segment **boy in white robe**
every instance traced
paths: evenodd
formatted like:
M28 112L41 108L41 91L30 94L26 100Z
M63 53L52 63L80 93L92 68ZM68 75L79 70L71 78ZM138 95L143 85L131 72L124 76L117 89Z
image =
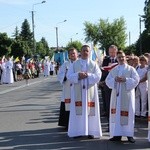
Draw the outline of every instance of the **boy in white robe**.
M59 119L58 126L64 126L67 130L68 128L69 119L70 107L71 98L70 87L70 81L68 80L66 76L67 72L70 67L70 66L73 62L77 60L78 56L77 51L75 48L70 48L68 52L69 57L69 61L64 62L60 68L58 72L57 78L60 83L61 83L63 87L61 100L60 109Z
M81 51L81 59L79 59L73 63L73 64L69 69L67 74L67 78L70 80L71 84L71 94L70 115L69 121L68 136L70 137L74 137L74 138L82 136L86 136L90 139L96 138L100 138L102 135L101 124L100 119L100 115L99 100L98 95L97 84L99 81L101 77L101 72L97 64L93 61L89 59L90 53L90 47L87 45L83 45Z
M117 51L118 66L117 66L110 71L106 79L106 83L108 87L112 89L110 107L110 137L111 137L110 141L121 141L121 136L125 136L127 137L129 142L134 143L135 141L133 137L134 135L134 131L135 103L135 87L138 85L139 81L139 76L134 68L126 63L126 59L125 55L123 51L119 51L118 53Z

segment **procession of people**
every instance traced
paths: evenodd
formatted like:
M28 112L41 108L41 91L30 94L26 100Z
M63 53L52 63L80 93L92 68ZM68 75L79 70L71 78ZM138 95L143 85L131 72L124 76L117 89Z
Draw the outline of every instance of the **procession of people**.
M4 84L12 84L16 81L25 80L27 85L29 85L29 79L33 79L39 76L40 71L44 77L56 75L58 80L62 86L62 91L59 116L58 122L58 126L63 126L67 132L68 137L77 138L85 137L89 139L99 138L103 137L101 121L101 116L105 116L107 118L108 130L110 136L109 141L116 142L121 142L122 137L127 137L128 142L135 143L134 135L135 119L147 119L148 125L147 138L150 143L150 54L146 53L140 56L130 55L126 55L122 50L118 50L117 46L111 44L108 50L108 56L104 56L101 64L91 59L91 49L89 45L83 45L79 54L76 48L70 48L68 51L68 56L69 60L65 61L62 65L58 67L57 63L46 59L41 63L36 60L29 60L24 62L20 60L15 61L10 57L3 57L0 61L0 80L1 86ZM100 98L98 92L99 89L100 91L103 104L100 107Z
M99 67L97 62L90 59L90 54L91 50L88 45L83 45L81 49L80 56L73 61L71 61L71 56L69 62L66 62L61 66L57 76L59 80L63 87L62 100L60 108L59 121L58 126L64 126L67 131L68 136L75 138L86 137L91 139L96 138L102 138L101 115L107 116L108 122L108 129L110 136L110 141L115 142L120 142L123 136L127 137L128 142L133 143L135 142L134 136L135 118L147 118L148 124L148 141L150 141L150 103L147 102L150 101L150 95L148 91L150 92L150 87L147 86L150 84L150 54L145 54L140 56L130 55L126 55L122 50L118 50L117 46L113 45L110 45L109 50L109 55L104 57L101 65ZM100 103L98 95L98 87L101 91L102 100L103 104L101 112L100 110ZM63 104L63 110L62 107L62 102ZM103 112L103 114L99 113Z

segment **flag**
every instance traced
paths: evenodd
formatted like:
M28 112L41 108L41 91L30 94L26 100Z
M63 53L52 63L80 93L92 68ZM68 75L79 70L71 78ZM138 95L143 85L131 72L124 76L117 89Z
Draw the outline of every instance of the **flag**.
M17 58L13 61L16 62L20 61L19 58L20 57L15 57Z

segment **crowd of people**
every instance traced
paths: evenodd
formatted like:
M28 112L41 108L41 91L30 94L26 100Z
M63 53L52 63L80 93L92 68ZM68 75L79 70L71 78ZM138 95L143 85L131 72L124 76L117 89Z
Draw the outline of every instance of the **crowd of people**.
M65 62L60 68L57 76L59 80L63 87L61 103L60 108L60 112L58 125L63 126L67 129L69 137L78 138L85 136L91 139L96 138L100 138L102 134L100 115L98 87L101 91L103 105L102 109L103 114L100 114L106 116L108 120L108 127L110 135L110 141L120 141L124 135L130 143L135 143L134 134L135 117L140 118L149 118L148 111L148 74L150 63L150 54L147 53L138 57L132 54L127 56L123 51L118 50L117 46L113 45L110 46L108 51L109 55L104 57L101 65L99 66L97 62L90 60L90 47L87 45L83 45L81 49L80 57L78 57L78 53L76 49L73 48L69 50L69 59L71 60ZM150 128L148 128L148 139L150 142Z
M59 67L56 63L48 60L46 59L42 61L44 62L40 62L37 60L32 59L25 61L24 59L22 60L16 59L18 60L13 60L12 58L8 56L9 57L4 57L0 59L0 84L13 84L15 82L20 81L25 79L27 84L28 84L28 79L31 79L38 78L40 73L43 73L45 77L46 76L53 75L55 71L56 75Z

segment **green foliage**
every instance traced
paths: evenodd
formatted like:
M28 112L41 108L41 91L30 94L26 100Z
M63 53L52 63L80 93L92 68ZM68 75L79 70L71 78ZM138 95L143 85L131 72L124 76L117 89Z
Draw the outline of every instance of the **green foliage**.
M141 18L141 22L139 23L143 23L144 20L145 25L145 29L141 34L139 38L136 43L136 47L137 51L136 52L139 56L142 52L142 54L149 52L150 54L150 43L149 45L150 41L150 0L145 0L144 15L140 16Z
M7 33L0 33L0 56L6 55L6 56L10 54L11 50L10 47L12 43L12 41L7 35Z
M133 44L129 46L127 46L124 50L124 52L128 55L132 54L136 54L137 56L136 46L137 45Z
M69 50L69 49L74 47L75 48L78 50L79 53L81 51L82 43L79 41L71 41L73 42L69 42L66 47L67 50Z
M145 19L145 27L148 31L149 33L150 31L150 0L145 0L145 4L144 11L145 15L141 16Z
M37 41L36 48L36 53L42 58L44 58L44 56L49 56L50 54L48 43L44 37L42 37L42 38L38 43Z
M101 47L101 49L106 49L106 51L111 44L117 45L120 49L124 49L125 47L127 35L125 31L126 31L125 22L123 17L116 19L111 23L107 20L100 19L98 23L97 24L93 24L89 22L85 22L84 24L85 26L85 30L84 28L86 39L85 37L86 42L93 42L95 46L95 44L99 44Z

